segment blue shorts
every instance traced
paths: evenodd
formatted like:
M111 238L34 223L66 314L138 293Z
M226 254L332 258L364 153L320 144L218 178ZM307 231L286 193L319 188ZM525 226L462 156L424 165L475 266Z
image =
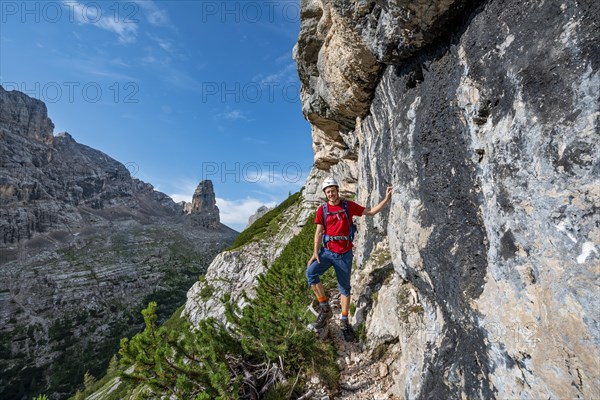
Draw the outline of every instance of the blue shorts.
M320 282L320 276L326 272L332 265L335 271L338 283L338 287L342 295L346 296L350 296L351 291L350 280L352 266L353 254L352 250L342 254L331 252L330 250L322 248L319 253L320 263L315 260L308 267L306 271L306 275L309 287Z

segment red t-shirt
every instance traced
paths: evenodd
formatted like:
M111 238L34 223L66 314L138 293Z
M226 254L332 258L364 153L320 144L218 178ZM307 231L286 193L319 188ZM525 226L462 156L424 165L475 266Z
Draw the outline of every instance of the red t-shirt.
M332 236L349 236L350 232L350 225L342 205L342 201L337 205L333 206L328 204L328 211L326 225L325 223L326 230L325 234ZM352 249L352 242L344 240L330 240L328 243L328 249L336 253L344 253ZM352 201L347 201L348 211L351 221L354 216L362 216L362 214L365 209L366 208ZM321 204L317 211L315 219L315 224L319 224L323 225L323 207Z

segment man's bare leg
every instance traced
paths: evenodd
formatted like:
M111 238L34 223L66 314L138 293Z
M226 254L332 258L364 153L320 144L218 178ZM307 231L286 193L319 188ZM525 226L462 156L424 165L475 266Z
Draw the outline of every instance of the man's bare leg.
M315 294L318 300L320 298L326 297L326 293L322 283L320 281L319 283L311 285L311 288Z
M347 296L341 295L341 308L342 314L346 314L349 312L350 302L351 297L349 296Z

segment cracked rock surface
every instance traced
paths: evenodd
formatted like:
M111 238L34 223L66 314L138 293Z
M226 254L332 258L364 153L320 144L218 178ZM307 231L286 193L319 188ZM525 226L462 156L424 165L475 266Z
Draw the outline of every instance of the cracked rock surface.
M600 352L598 282L600 255L600 152L599 143L600 53L598 35L600 8L593 2L567 1L521 2L507 0L478 3L437 1L426 4L385 1L366 2L304 1L302 27L296 52L306 118L312 123L316 166L307 183L308 188L330 173L343 182L342 191L355 194L358 202L371 207L384 197L386 184L394 185L392 204L376 217L358 219L352 301L356 302L355 327L364 324L366 335L367 372L382 359L381 374L390 378L387 384L372 381L367 388L355 388L354 399L369 399L385 395L394 398L600 398ZM358 53L347 52L343 61L351 70L326 71L322 61L345 48L328 49L326 38L345 28L358 36L354 44L372 55L380 69L365 81L353 78L368 70ZM354 84L355 98L344 97L334 90L345 78ZM424 15L406 23L400 16L412 7L411 16ZM343 374L361 376L364 370L348 369ZM463 16L447 14L455 5L462 10ZM361 107L339 106L359 102ZM373 359L377 347L384 352Z

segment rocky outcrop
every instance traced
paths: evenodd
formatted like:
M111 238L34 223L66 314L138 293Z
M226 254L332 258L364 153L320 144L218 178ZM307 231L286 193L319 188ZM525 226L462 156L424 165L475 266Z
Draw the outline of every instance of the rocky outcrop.
M216 228L220 225L219 210L216 204L216 200L214 191L212 181L208 180L202 180L194 192L191 204L189 208L188 214L191 218L194 224L208 228Z
M466 11L473 7L473 3L463 0L416 1L396 0L374 1L355 0L342 2L331 0L303 0L300 5L301 29L294 53L302 86L301 93L303 112L312 125L335 141L340 131L354 131L356 117L364 117L368 112L378 80L385 65L400 63L425 48L430 47L449 34L453 26L464 17ZM420 76L416 75L412 78L418 80Z
M19 136L31 138L46 144L52 144L53 139L54 125L48 117L46 105L41 101L30 97L23 93L14 91L10 92L5 91L0 85L0 135L7 133L18 134ZM0 137L4 140L4 135Z
M251 225L257 220L268 212L274 208L263 205L257 209L255 213L250 216L248 220L247 227Z
M348 26L346 21L333 6L331 1L312 0L303 2L301 9L302 24L298 42L294 49L294 57L297 62L300 79L302 83L301 94L304 114L311 123L327 134L335 136L343 128L352 129L357 115L363 116L368 110L368 106L381 67L360 36Z
M382 199L387 183L394 185L393 205L374 218L359 220L353 293L357 308L353 322L366 328L368 350L362 355L385 366L379 380L343 398L595 398L600 396L600 341L596 300L600 243L597 209L600 165L598 127L600 88L598 29L600 10L590 2L533 2L489 1L476 8L463 2L438 1L427 4L397 2L306 2L302 3L302 26L296 56L303 87L303 111L313 126L316 168L306 185L317 190L315 179L334 172L344 182L355 182L359 202L370 206ZM329 88L364 72L364 55L347 51L347 60L325 45L334 25L355 43L381 64L381 71L353 84L354 99L341 96ZM322 72L327 51L352 71L337 70L335 79ZM400 17L405 10L412 10L408 21ZM339 106L360 103L360 107ZM462 8L464 17L454 12Z
M185 293L204 271L217 253L232 242L237 234L220 223L210 181L202 184L212 192L212 208L209 193L204 191L204 206L200 203L191 215L184 215L183 207L148 184L133 177L126 166L103 153L78 143L66 132L53 137L53 126L46 114L46 105L19 92L7 92L0 87L0 323L0 370L0 397L14 399L29 398L42 390L56 400L74 392L87 370L98 377L117 349L119 339L134 333L144 326L139 312L151 300L159 302L159 319L167 318L185 299Z

